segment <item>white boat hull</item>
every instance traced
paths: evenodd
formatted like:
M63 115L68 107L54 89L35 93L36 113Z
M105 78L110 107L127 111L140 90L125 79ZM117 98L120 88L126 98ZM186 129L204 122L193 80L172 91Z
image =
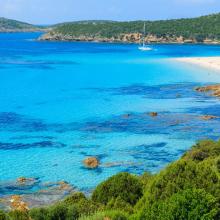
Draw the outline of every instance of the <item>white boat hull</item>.
M138 49L142 51L149 51L153 49L149 47L148 47L139 47Z

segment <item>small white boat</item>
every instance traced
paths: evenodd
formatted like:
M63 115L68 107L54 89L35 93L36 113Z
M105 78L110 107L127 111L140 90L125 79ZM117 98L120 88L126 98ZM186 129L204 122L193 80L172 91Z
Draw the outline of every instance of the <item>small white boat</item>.
M145 24L144 22L144 29L142 41L142 46L139 46L138 49L142 51L147 51L154 50L152 48L146 45L145 44L145 38L146 32L145 28L146 30Z
M154 50L152 48L145 45L138 47L138 49L143 51L147 51Z

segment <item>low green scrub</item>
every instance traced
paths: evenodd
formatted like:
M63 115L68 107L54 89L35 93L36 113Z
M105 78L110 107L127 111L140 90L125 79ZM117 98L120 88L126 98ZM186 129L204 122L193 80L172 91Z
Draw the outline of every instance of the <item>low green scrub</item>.
M95 215L82 217L78 220L126 220L128 219L128 215L125 213L121 211L116 211L111 210L111 211L100 212L93 214Z
M66 198L66 199L52 206L45 208L39 208L33 209L30 211L30 215L32 219L37 220L75 220L79 218L80 216L84 215L88 215L92 214L101 209L101 205L95 203L91 200L86 198L84 194L82 193L74 193Z
M219 208L220 200L220 174L218 169L220 156L220 142L206 141L202 141L196 145L179 160L173 163L152 178L150 183L146 187L144 195L135 206L136 219L166 219L170 220L175 219L188 219L192 220L201 219L220 219L220 212Z
M140 198L143 194L143 186L139 178L128 173L120 173L110 178L106 181L97 186L92 195L92 200L99 203L106 205L113 199L119 198L125 202L131 205L135 205L136 203Z
M204 190L200 189L188 189L172 195L171 197L162 201L161 200L153 202L152 204L148 203L145 205L143 210L139 214L137 219L146 220L144 219L155 220L162 220L166 219L173 220L177 219L180 220L184 220L188 219L191 220L202 219L207 220L218 219L219 209L217 199L213 196Z

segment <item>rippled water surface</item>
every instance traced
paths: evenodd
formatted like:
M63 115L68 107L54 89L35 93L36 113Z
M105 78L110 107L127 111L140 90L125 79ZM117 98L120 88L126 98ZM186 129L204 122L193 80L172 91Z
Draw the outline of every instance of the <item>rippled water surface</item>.
M156 172L172 161L177 159L193 144L198 140L206 138L218 139L220 130L220 119L216 119L208 121L201 120L202 115L211 114L220 116L220 104L218 100L194 91L194 87L202 84L220 82L220 74L170 60L169 58L188 56L215 56L220 55L220 46L184 45L153 45L153 51L143 52L137 50L137 45L90 43L79 43L39 42L35 41L39 34L29 34L0 34L0 156L0 196L13 193L13 187L5 187L5 183L22 176L39 178L41 182L51 182L64 180L81 190L88 191L108 177L118 172L123 171L140 174L145 171ZM88 170L83 165L81 161L90 156L97 156L102 164L98 169ZM150 117L148 112L158 112L158 117ZM30 191L35 189L30 187Z

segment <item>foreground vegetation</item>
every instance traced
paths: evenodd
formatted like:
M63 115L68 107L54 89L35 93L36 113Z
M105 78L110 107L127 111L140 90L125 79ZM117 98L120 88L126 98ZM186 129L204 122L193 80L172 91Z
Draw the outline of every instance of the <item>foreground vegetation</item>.
M201 220L220 220L220 141L216 142L208 140L197 144L177 161L173 163L156 175L151 175L146 173L141 176L137 176L126 173L120 173L110 178L96 187L90 198L85 197L83 193L78 192L69 196L64 200L50 207L36 208L26 212L12 211L8 213L0 212L0 220L31 220L92 220Z
M85 21L83 22L73 22L56 25L50 33L46 35L41 39L52 40L94 40L129 41L139 41L141 36L137 34L143 34L143 27L144 21L119 22L109 21ZM146 35L151 36L145 40L154 41L173 41L184 42L184 39L191 40L197 42L202 42L207 39L212 40L220 40L220 13L218 14L214 14L212 15L189 19L159 20L161 21L145 21L146 27ZM183 39L178 39L181 37ZM137 35L130 35L135 34Z

